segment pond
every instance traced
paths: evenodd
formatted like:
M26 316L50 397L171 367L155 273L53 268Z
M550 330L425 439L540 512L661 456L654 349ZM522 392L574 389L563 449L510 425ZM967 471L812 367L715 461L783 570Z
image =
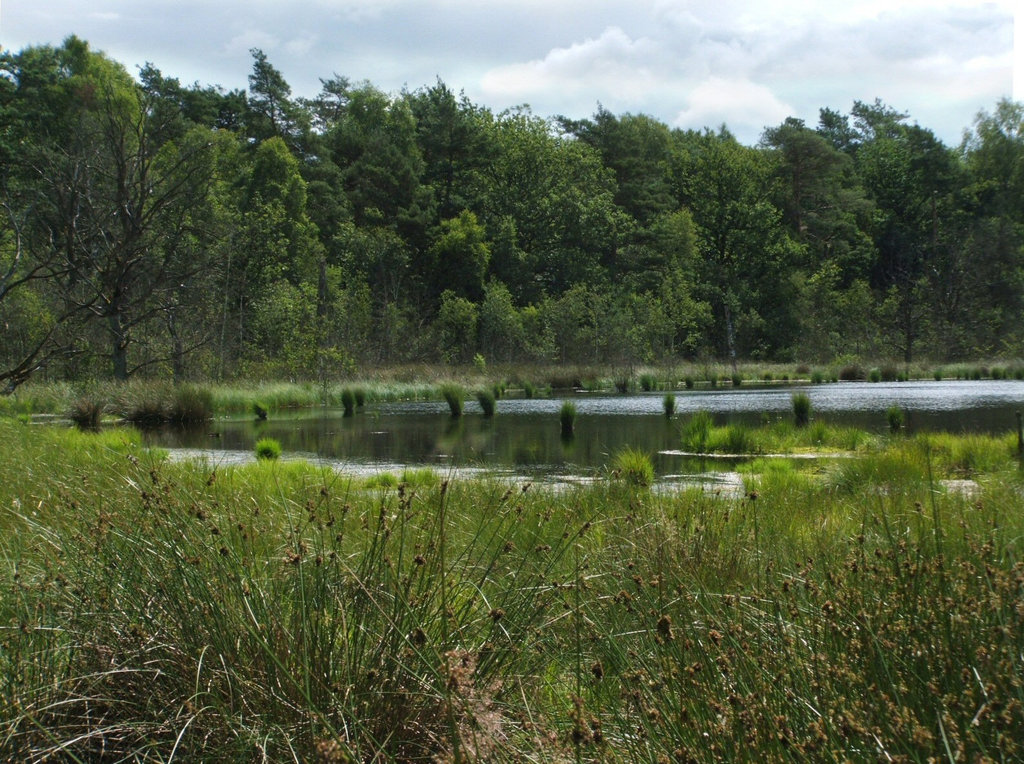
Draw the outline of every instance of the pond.
M676 392L676 417L668 421L663 414L663 393L571 395L578 412L574 437L567 441L560 436L558 412L566 396L540 399L505 398L498 402L496 417L484 418L476 402L467 400L463 417L453 420L444 402L411 402L370 405L345 419L340 410L322 409L279 413L264 421L222 419L191 429L164 428L146 433L148 444L173 449L194 449L218 462L250 457L256 440L270 436L280 441L286 454L322 460L358 471L399 470L403 467L476 468L544 479L594 474L607 465L616 452L627 445L651 453L659 477L697 470L680 456L666 453L680 448L679 425L694 411L710 411L717 423L738 422L751 425L792 416L791 396L798 390L810 395L813 417L882 433L887 428L886 409L897 405L905 411L908 430L1003 433L1016 428L1016 412L1024 409L1024 381L928 381L895 383L842 383L808 386L758 387Z

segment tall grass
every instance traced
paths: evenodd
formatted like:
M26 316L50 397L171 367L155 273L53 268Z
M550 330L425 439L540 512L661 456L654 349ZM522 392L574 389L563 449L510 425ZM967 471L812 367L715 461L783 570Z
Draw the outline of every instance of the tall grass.
M561 435L565 438L572 437L574 433L577 411L575 404L569 400L565 400L562 405L559 412L559 418Z
M1012 456L1013 438L899 438L836 464L824 477L773 461L752 466L743 498L710 498L706 492L623 491L614 481L558 493L508 483L395 479L373 488L318 466L290 463L230 468L204 462L169 464L139 446L138 436L118 429L98 434L0 423L0 569L6 584L0 590L0 755L7 760L542 761L948 760L1020 760L1024 733L1020 686L1024 637L1020 574L1024 495ZM943 490L931 479L966 458L981 486L971 499Z
M450 413L453 418L461 417L462 412L464 395L464 391L458 385L450 384L446 384L441 386L439 391L441 396L449 406Z

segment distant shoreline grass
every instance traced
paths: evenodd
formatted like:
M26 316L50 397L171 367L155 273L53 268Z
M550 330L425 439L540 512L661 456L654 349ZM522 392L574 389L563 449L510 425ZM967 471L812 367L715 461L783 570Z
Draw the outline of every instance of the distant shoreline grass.
M46 759L401 761L431 760L732 761L756 756L765 761L870 759L1019 758L1024 754L1024 702L1020 687L1024 649L1024 474L1004 439L946 435L887 437L817 476L774 460L747 465L742 496L649 491L641 453L618 460L618 478L566 492L486 480L446 480L420 472L376 480L355 479L311 463L266 461L240 467L167 462L161 452L145 450L135 430L38 427L0 420L0 646L0 754L13 761ZM973 496L939 489L938 478L953 474L976 480Z
M731 365L715 362L636 367L630 370L607 366L490 365L485 372L474 366L422 365L396 367L369 371L361 378L330 381L326 383L249 380L189 383L187 387L208 397L214 416L240 416L249 414L256 405L269 412L323 406L341 408L348 393L367 403L419 400L443 400L443 389L455 385L467 390L502 388L504 394L532 397L565 390L596 392L675 392L684 390L761 385L815 385L847 380L1024 380L1024 360L993 363L896 366L891 364L740 364L734 376ZM107 416L130 418L131 411L147 408L160 410L172 408L179 389L168 382L139 380L119 384L108 381L83 382L33 381L19 387L12 396L0 397L0 414L49 414L66 416L99 405Z

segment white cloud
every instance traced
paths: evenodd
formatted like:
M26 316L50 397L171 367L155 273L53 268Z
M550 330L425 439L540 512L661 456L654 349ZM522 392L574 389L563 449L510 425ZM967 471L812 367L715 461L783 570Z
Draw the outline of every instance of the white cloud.
M675 127L698 129L705 127L717 127L725 123L731 131L747 136L759 134L765 127L777 124L794 113L793 107L780 101L769 88L747 80L737 79L725 79L712 75L693 89L689 94L687 107L679 111L672 123Z
M536 95L553 91L567 94L590 93L605 93L617 99L641 99L657 82L663 68L662 54L658 45L647 39L633 40L619 27L609 27L598 37L550 51L543 59L497 67L483 75L480 82L484 92L502 97L529 99Z

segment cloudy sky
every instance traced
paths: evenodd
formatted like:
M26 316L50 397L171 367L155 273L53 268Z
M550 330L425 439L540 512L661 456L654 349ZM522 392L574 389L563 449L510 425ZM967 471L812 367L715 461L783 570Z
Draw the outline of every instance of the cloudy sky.
M764 128L793 115L815 125L821 106L847 112L854 101L880 98L954 145L980 109L991 109L999 98L1013 95L1014 68L1022 65L1014 53L1014 0L305 0L0 0L0 45L13 51L37 43L57 43L73 32L134 71L146 61L182 81L244 89L252 63L250 48L261 48L299 96L315 96L322 79L337 74L393 92L433 84L438 77L476 103L499 110L526 103L539 115L588 116L600 105L615 113L647 113L675 127L696 128L726 124L744 142L755 143Z

